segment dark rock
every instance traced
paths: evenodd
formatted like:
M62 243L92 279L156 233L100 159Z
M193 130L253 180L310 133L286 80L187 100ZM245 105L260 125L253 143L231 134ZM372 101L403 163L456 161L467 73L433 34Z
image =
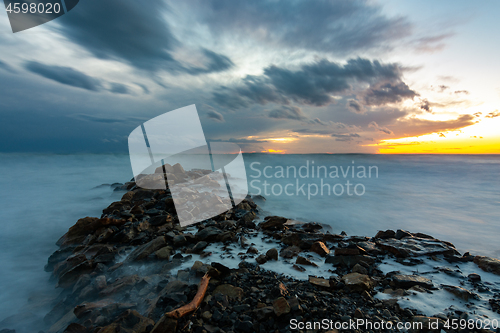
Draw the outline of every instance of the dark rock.
M468 277L469 281L473 282L477 282L481 281L481 277L480 275L475 273L472 273L468 275Z
M255 259L257 263L262 265L263 264L267 262L268 260L268 258L264 255L260 255Z
M301 250L299 247L294 245L283 249L280 252L280 256L284 258L288 259L292 258L298 254Z
M474 259L474 263L480 268L484 271L494 273L492 274L500 275L500 260L483 256L476 256Z
M380 239L386 239L395 238L396 233L392 230L388 230L384 231L378 231L378 232L375 237L375 238Z
M166 237L160 236L153 240L148 243L141 246L136 249L127 257L126 261L128 261L128 262L141 260L147 257L153 253L166 245L165 238Z
M345 285L345 286L354 291L361 292L363 291L372 289L374 285L373 281L371 280L369 276L357 273L350 273L348 274L343 276L341 280Z
M291 309L291 308L287 301L284 297L279 297L273 301L273 309L275 313L278 317L282 315L290 313Z
M206 227L196 233L195 237L198 241L202 241L211 242L217 240L217 238L222 232L221 230L215 227Z
M395 235L395 238L399 240L400 239L407 237L413 237L412 234L406 231L399 229L398 229Z
M298 256L296 260L296 264L302 265L306 265L311 266L318 267L318 265L305 258L301 256Z
M269 260L273 260L278 261L278 250L275 248L271 248L273 249L269 249L266 253L266 258Z
M394 275L392 278L396 286L406 289L410 288L414 286L420 286L426 288L433 288L433 284L431 280L417 275Z
M284 224L286 223L288 219L283 217L275 216L269 216L265 218L265 221L259 224L260 228L266 230L279 230L284 228Z
M330 252L330 251L323 242L319 241L316 242L312 244L310 251L311 251L316 253L323 257L327 256Z

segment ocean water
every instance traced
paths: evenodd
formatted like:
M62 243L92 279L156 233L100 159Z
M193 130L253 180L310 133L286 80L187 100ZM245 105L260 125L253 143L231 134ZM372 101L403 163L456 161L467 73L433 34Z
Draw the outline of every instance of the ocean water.
M253 194L262 194L267 200L260 203L264 214L282 215L293 219L324 223L333 234L345 231L350 235L374 236L378 229L404 229L413 232L423 232L454 243L461 252L500 257L500 246L498 240L500 233L500 156L428 155L282 155L248 154L244 156L249 190ZM113 191L112 187L99 185L128 181L132 176L128 155L52 155L0 154L0 201L3 205L0 214L0 321L19 312L27 303L28 299L57 293L55 283L43 269L49 255L57 249L55 242L81 217L98 216L108 204L119 199L123 193ZM230 186L241 187L245 179L229 177ZM31 315L43 317L43 311Z

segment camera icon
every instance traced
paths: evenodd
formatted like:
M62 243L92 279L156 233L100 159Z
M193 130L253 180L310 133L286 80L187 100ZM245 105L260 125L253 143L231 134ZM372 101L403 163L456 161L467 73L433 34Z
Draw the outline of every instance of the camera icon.
M190 105L161 115L147 121L132 131L128 138L129 154L136 185L142 188L149 189L170 190L172 198L181 227L200 222L225 212L239 204L246 196L248 192L247 177L242 153L240 147L234 143L224 142L207 142L201 124L195 105Z

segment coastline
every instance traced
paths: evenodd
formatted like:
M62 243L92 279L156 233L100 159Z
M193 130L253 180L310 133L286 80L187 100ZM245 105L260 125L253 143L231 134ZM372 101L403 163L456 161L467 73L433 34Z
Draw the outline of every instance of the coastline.
M139 189L131 182L122 186L127 191L120 200L105 208L100 218L81 218L58 242L60 249L49 258L46 270L52 272L61 291L59 297L51 302L51 310L44 319L46 332L240 332L294 332L292 321L317 322L327 318L336 324L361 319L371 323L392 322L439 322L440 328L450 320L468 320L479 315L481 320L500 318L499 284L484 279L500 273L500 260L459 254L453 245L419 233L383 231L372 237L337 235L325 232L320 224L291 221L285 217L261 216L257 204L250 198L244 199L237 207L208 221L184 228L176 223L175 210L168 191ZM445 311L427 314L405 301L403 307L397 303L404 299L434 293L445 293L457 299ZM207 271L212 275L205 298L197 311L177 321L163 314L189 302L195 295L199 280ZM455 284L439 284L426 277L429 272L406 274L402 270L428 265L440 267L436 274L455 279ZM466 266L467 270L476 265L475 273L464 275L456 266ZM390 265L398 268L401 272L387 271ZM272 268L289 274L273 273ZM265 198L254 198L257 203Z

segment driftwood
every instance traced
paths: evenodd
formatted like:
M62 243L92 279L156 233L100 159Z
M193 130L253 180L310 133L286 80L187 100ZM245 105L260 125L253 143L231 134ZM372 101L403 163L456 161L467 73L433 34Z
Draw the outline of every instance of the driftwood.
M209 274L205 274L201 279L199 285L198 290L194 298L190 303L170 312L166 313L165 315L172 318L178 319L184 316L197 309L200 305L205 296L210 278Z

